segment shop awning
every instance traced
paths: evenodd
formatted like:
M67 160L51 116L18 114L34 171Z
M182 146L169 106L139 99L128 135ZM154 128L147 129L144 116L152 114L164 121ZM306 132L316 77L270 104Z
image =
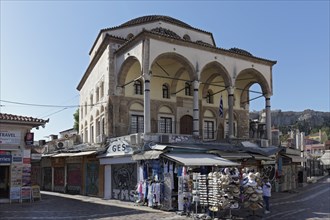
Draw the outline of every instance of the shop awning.
M284 154L283 156L287 157L293 160L291 161L297 163L303 162L305 162L308 160L305 158L303 158L299 156L295 155Z
M268 160L274 160L274 158L269 157L257 154L249 154L256 160L263 160L267 161Z
M59 157L68 157L72 155L72 153L61 153L51 156L52 158Z
M95 151L83 151L85 152L80 152L71 154L70 156L84 156L94 154L97 152Z
M217 156L212 154L193 153L189 154L175 153L168 153L161 155L180 164L187 166L239 166L240 164L231 161Z
M146 151L138 154L132 155L132 159L135 160L143 160L158 159L161 154L163 153L162 151L154 150L149 150L151 151Z
M57 155L53 153L51 154L42 154L42 157L51 157L55 155Z
M246 159L251 158L253 157L249 154L244 152L229 152L216 150L212 150L207 153L213 153L218 155L222 158L229 159L229 160L233 160Z
M52 156L50 156L54 158L57 157L66 157L81 156L90 155L96 153L96 151L86 151L82 152L78 152L72 153L74 152L60 153Z

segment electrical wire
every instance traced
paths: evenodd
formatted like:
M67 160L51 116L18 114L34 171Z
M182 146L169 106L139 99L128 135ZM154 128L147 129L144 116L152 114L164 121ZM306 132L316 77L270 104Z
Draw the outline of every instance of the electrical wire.
M13 104L29 106L42 107L47 107L64 108L76 108L84 106L95 106L99 104L105 103L107 102L100 102L93 104L76 105L57 105L41 104L35 104L29 103L17 102L4 100L0 100L0 102L9 103Z

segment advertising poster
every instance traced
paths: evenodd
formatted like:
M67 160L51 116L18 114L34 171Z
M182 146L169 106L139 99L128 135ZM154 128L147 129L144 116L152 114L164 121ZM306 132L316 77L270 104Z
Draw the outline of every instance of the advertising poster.
M11 187L21 187L22 185L22 165L20 164L12 164L11 169Z
M11 187L10 190L10 200L20 200L21 198L21 193L20 195L21 187Z
M23 163L26 164L30 164L31 162L31 151L29 148L28 150L24 150L23 155Z
M21 200L31 200L31 187L22 187L21 190Z
M31 186L31 164L23 164L22 177L22 186Z

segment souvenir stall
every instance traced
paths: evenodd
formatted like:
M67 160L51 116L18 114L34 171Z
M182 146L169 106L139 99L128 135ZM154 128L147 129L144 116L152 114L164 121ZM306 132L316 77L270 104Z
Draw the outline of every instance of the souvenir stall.
M262 209L263 207L263 198L262 183L262 179L260 173L246 168L243 170L241 186L242 192L241 197L241 201L243 204L244 208L247 208L252 211L251 216L256 216L256 211Z
M213 174L216 175L214 178L221 178L221 172L226 167L238 166L239 164L235 163L212 154L200 153L163 153L162 151L153 150L132 156L133 160L138 161L138 183L136 189L136 204L167 210L177 210L184 214L188 214L197 211L207 213L209 210L209 196L208 191L210 191L213 185L212 199L216 202L217 197L216 190L217 184L221 184L220 179L217 183L213 181ZM231 183L228 176L222 183L228 185L225 191L227 195L223 194L224 198L231 192L238 196L239 187L233 188L229 185ZM235 173L236 177L235 184L239 184L239 175L237 167ZM215 172L220 172L218 177ZM231 172L228 168L225 172ZM222 175L230 175L225 173Z
M174 189L172 195L173 208L177 202L177 210L182 212L178 214L187 215L193 214L214 217L216 212L223 210L228 210L239 207L238 201L239 199L239 172L237 168L240 164L222 158L212 154L200 153L193 153L189 154L179 153L167 153L160 155L164 158L175 164L174 173L179 180L173 184L178 184L177 191ZM173 198L173 194L178 196Z
M173 163L169 163L167 160L165 161L159 157L162 151L146 151L141 154L133 155L132 158L133 160L137 161L138 179L135 192L135 201L137 205L141 205L156 208L168 210L172 210L171 196L172 189L174 185L174 177L173 172L174 170Z

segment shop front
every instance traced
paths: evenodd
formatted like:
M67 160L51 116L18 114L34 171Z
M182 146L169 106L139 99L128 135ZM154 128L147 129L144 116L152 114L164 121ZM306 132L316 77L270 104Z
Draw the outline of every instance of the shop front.
M132 158L138 162L138 180L136 202L137 204L165 210L178 210L185 214L190 213L203 213L209 216L221 210L226 210L239 207L238 203L240 192L240 174L238 168L240 164L220 157L213 154L197 152L173 152L153 150L133 155Z
M132 160L133 150L128 141L123 138L115 138L110 141L108 148L105 154L99 156L100 165L104 167L104 199L115 199L125 201L134 201L134 193L136 189L137 181L137 165L136 161Z
M40 188L43 190L50 191L52 191L52 177L51 156L54 154L50 154L48 155L42 155L42 158L40 163L41 165L41 184Z
M73 157L71 156L66 158L66 167L67 171L66 186L66 193L73 194L81 194L82 188L82 157Z
M9 154L5 154L5 152L4 151L1 155L0 153L0 199L9 199L9 195L10 177L11 160L11 155Z
M36 127L43 126L49 121L30 117L1 113L0 114L0 187L0 203L13 202L21 202L25 200L31 201L31 186L32 182L31 175L31 149L33 149L34 133L30 132L31 129Z
M284 148L282 152L279 154L278 159L278 171L279 175L278 177L279 187L279 191L283 192L284 191L290 191L295 190L298 186L298 174L301 169L301 163L307 162L306 161L306 159L301 157L300 155L300 151L295 149L285 148Z
M64 192L66 191L65 182L66 176L65 161L65 157L69 156L70 155L65 153L62 153L52 156L52 160L53 178L53 186L52 191L65 193Z
M100 191L99 184L100 183L99 176L99 170L100 168L99 161L90 161L86 162L86 170L85 177L86 181L85 190L85 194L91 196L98 196Z

